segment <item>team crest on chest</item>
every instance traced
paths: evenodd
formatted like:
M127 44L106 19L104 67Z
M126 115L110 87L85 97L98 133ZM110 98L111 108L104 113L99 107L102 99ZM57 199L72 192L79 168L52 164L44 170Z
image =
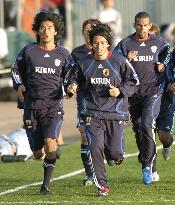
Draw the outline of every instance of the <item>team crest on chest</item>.
M58 66L60 65L61 61L62 60L56 59L55 60L55 65Z
M151 46L151 51L154 53L156 53L157 49L157 46Z
M103 69L103 75L105 76L109 76L110 73L109 69Z

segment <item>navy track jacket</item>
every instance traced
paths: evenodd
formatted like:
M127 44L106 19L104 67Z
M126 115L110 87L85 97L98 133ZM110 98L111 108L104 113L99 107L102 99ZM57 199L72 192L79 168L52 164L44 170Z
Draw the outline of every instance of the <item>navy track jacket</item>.
M126 120L128 116L128 97L132 95L135 91L135 86L138 82L137 76L133 68L126 58L121 55L117 54L113 54L110 51L106 60L95 60L91 53L80 59L80 60L73 68L70 72L67 79L66 86L72 83L78 84L78 89L85 93L84 102L84 108L81 114L86 115L94 116L100 119ZM111 97L109 94L110 85L118 87L121 93L118 97Z

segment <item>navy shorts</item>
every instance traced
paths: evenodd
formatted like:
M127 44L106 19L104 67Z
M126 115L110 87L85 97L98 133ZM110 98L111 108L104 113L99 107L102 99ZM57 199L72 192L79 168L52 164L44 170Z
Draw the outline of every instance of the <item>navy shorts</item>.
M171 134L173 134L174 130L174 103L174 96L172 95L167 94L169 93L164 93L162 96L160 111L159 115L156 122L156 126L158 130L161 130L167 132Z
M59 135L60 130L63 119L63 115L62 112L58 111L58 109L51 107L53 108L37 109L28 109L24 110L24 114L23 118L24 124L28 138L31 150L34 151L36 151L43 148L44 144L44 139L46 138L50 138L57 139Z

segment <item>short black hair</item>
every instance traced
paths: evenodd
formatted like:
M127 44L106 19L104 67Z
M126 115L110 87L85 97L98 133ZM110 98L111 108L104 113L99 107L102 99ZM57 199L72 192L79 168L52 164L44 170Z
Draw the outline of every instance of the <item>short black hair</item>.
M135 23L137 20L138 19L145 18L149 18L150 20L150 15L146 12L140 12L136 14L135 19Z
M89 33L90 44L92 45L93 43L93 38L96 36L101 36L105 38L108 42L108 43L111 47L113 40L113 38L111 32L111 28L106 24L100 24L100 25L92 27L92 29Z
M51 12L43 10L44 11L42 11L35 16L34 21L32 25L32 29L36 34L37 43L38 42L40 42L40 38L38 34L40 26L43 21L49 21L53 22L55 29L57 33L55 36L54 42L57 43L60 38L61 40L63 33L64 35L64 28L63 17L59 14L58 14Z

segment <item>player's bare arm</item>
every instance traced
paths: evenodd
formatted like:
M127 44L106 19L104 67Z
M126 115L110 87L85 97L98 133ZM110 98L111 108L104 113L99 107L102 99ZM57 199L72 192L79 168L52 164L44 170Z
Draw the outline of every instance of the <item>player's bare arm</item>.
M20 85L18 88L17 94L19 99L21 100L19 101L23 101L24 99L23 92L27 91L26 90L24 85Z

